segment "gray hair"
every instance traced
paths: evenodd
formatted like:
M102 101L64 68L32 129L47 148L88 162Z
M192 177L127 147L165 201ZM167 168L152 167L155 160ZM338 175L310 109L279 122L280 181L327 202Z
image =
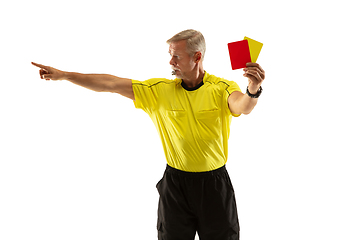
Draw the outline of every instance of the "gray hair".
M196 52L200 51L202 55L201 60L203 61L205 54L206 48L205 39L201 32L192 29L188 29L178 33L171 38L166 41L169 44L175 42L181 41L182 40L186 40L187 46L187 50L190 56L193 56Z

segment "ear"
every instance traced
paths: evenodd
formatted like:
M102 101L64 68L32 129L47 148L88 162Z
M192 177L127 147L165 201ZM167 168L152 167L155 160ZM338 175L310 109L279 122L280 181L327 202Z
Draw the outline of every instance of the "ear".
M194 55L194 59L195 63L199 63L201 61L202 55L200 51L196 52Z

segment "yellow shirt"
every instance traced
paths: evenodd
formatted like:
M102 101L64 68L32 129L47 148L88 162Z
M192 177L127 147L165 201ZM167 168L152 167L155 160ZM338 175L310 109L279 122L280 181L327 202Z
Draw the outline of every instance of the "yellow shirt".
M143 109L151 118L156 127L161 139L168 165L177 169L190 172L199 172L210 171L224 166L227 161L228 153L228 142L230 131L230 125L232 116L241 116L232 114L228 106L227 98L233 91L241 91L237 83L220 78L205 72L203 80L203 85L194 90L187 90L183 87L182 80L177 78L173 80L161 78L155 78L144 81L131 80L135 97L134 103L136 108Z

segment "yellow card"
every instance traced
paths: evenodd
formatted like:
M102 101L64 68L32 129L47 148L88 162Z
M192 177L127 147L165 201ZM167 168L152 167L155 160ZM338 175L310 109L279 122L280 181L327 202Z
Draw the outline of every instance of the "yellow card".
M263 45L264 44L254 40L247 37L243 38L247 40L248 40L249 49L250 51L251 60L254 64L256 62L262 48Z

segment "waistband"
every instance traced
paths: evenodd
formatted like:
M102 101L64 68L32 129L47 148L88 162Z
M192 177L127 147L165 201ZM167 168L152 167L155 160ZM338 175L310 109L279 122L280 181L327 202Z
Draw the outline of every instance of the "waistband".
M201 177L214 176L227 172L225 164L224 166L214 170L203 172L188 172L177 169L174 168L168 165L167 164L165 172L168 173L173 174L177 174L186 177Z

